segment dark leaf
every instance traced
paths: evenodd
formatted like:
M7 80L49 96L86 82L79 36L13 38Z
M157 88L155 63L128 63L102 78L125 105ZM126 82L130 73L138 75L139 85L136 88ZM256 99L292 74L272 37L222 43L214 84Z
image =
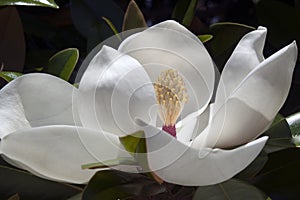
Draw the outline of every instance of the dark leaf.
M89 51L93 48L98 44L113 34L113 32L110 28L105 21L102 20L102 17L109 19L116 28L117 30L121 30L123 14L123 12L113 1L109 0L96 1L90 0L71 0L71 14L73 22L76 28L87 40L87 48Z
M262 151L252 163L245 169L237 175L235 177L239 179L245 180L247 181L253 179L263 168L266 164L268 160L268 156L266 152L264 151Z
M294 143L293 144L292 136L289 125L286 120L286 119L279 115L278 114L275 120L271 126L264 134L265 135L269 136L269 139L264 149L268 154L288 148L292 148L296 147Z
M119 171L113 170L108 170L104 171L100 171L95 174L86 187L83 194L83 200L92 200L103 199L107 200L126 199L130 197L139 196L145 196L156 195L160 193L165 192L165 187L164 187L146 176L140 174L132 173L127 173Z
M94 30L92 29L97 29L101 30L101 25L100 20L101 18L98 19L98 18L91 10L84 0L71 0L71 14L73 22L76 28L80 33L82 35L87 39L88 39L89 35L90 32Z
M0 46L0 65L3 64L6 71L17 71L22 72L25 59L25 42L22 24L19 16L18 12L15 7L8 7L0 9L0 31Z
M101 18L107 23L107 24L114 33L118 38L120 41L122 40L118 32L118 31L112 22L108 19L104 17Z
M274 0L261 0L256 6L256 11L259 22L259 24L266 26L268 29L268 39L274 47L279 48L286 45L294 40L300 41L300 28L299 24L300 18L300 13L298 9L282 1Z
M29 199L27 200L35 199L44 200L61 199L65 199L74 195L82 191L82 189L78 187L67 184L49 181L44 179L39 178L27 172L22 171L8 166L7 164L3 165L1 160L0 171L0 199L7 199L13 195L18 194L20 199L24 200Z
M250 184L236 179L231 179L227 181L216 185L199 187L198 188L193 198L193 200L199 200L203 199L208 200L242 200L240 199L247 200L265 200L269 197L257 188Z
M173 10L172 17L172 18L177 20L181 22L184 26L188 27L190 26L195 14L196 7L198 2L198 0L178 0Z
M300 149L287 149L285 150L276 152L269 155L269 160L264 168L258 176L253 181L256 186L260 188L270 196L274 200L294 200L299 198L300 194L299 186L300 175L299 171L300 165Z
M80 193L76 195L69 198L67 199L70 200L81 200L82 198L83 193Z
M114 25L116 26L117 30L119 30L120 32L122 25L122 20L124 15L124 11L120 8L118 4L111 0L103 0L99 1L91 0L83 0L87 3L86 4L96 16L98 20L101 20L102 17L105 17L111 20Z
M134 0L132 0L130 1L124 16L123 25L122 30L124 31L137 28L142 28L147 27L147 24L143 15L143 14Z

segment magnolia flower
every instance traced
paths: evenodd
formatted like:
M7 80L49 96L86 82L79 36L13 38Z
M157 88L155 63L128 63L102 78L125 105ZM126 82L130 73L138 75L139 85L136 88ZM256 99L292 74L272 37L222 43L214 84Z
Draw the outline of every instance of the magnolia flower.
M1 139L0 150L2 157L10 163L47 179L76 183L86 183L96 171L90 170L82 170L81 165L89 163L132 157L121 144L119 138L142 129L146 135L147 158L150 169L164 181L182 185L197 186L215 184L231 178L251 163L264 147L267 137L257 137L268 128L287 97L297 56L297 48L295 42L285 47L266 59L262 55L267 29L260 27L244 36L235 49L225 66L220 79L215 76L217 72L207 51L199 39L181 25L173 21L165 21L146 30L132 35L124 40L117 50L105 46L93 57L80 82L78 89L58 78L45 74L30 74L19 77L5 86L0 92L0 135ZM140 168L118 165L115 169L138 172Z

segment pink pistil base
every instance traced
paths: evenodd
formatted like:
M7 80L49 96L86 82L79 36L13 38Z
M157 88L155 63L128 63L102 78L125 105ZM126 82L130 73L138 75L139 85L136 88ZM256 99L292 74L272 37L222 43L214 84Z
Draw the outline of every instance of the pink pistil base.
M168 133L174 137L176 138L176 130L175 125L167 125L169 126L164 125L162 128L162 130L166 131Z

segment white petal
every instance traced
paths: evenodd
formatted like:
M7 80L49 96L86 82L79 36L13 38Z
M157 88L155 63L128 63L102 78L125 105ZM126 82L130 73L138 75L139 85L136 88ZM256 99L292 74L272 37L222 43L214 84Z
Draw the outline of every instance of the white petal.
M156 112L152 112L151 108L155 105L156 101L153 86L147 74L142 67L136 60L109 47L104 46L100 52L98 52L90 63L80 83L79 88L80 93L79 100L79 112L80 118L84 127L92 128L98 130L104 130L119 135L123 135L134 132L139 128L135 125L134 120L137 117L141 118L146 121L155 124L156 118Z
M295 42L277 52L265 60L257 67L249 73L230 95L222 105L217 101L211 114L212 118L210 121L210 130L201 134L196 138L197 142L195 144L203 142L206 138L206 146L213 147L211 146L221 147L229 147L241 145L255 138L265 130L271 123L285 101L289 92L294 68L297 57L297 48Z
M90 170L82 170L81 166L85 164L110 160L120 157L131 157L123 148L120 144L118 137L114 135L106 133L98 132L91 130L73 126L45 126L41 127L24 129L10 134L6 136L1 140L0 147L0 152L9 162L25 169L39 176L52 180L74 183L86 183L96 171Z
M193 139L207 127L209 121L210 109L210 104L203 113L198 116L193 113L189 115L182 120L176 124L177 136L177 140L185 144L189 144Z
M72 95L78 90L68 83L56 77L50 75L37 73L35 74L30 74L24 75L7 84L0 92L0 119L1 123L0 128L0 138L1 138L10 133L22 128L62 124L70 125L74 124L72 108Z
M233 92L240 83L247 75L248 73L256 67L264 60L263 51L264 46L267 32L267 29L263 27L259 27L258 29L251 32L245 35L240 41L227 62L223 70L220 81L217 91L216 101L220 102L224 102L226 98Z
M199 150L185 145L163 131L159 131L153 127L149 126L145 128L146 137L149 136L147 139L147 148L148 154L147 154L149 166L157 175L165 181L171 183L189 186L202 186L220 183L231 178L249 165L257 156L264 146L267 140L267 137L260 138L247 144L231 150L213 149L207 148Z
M184 27L177 22L169 20L151 27L142 32L134 34L123 41L119 47L119 51L123 52L135 58L143 65L153 82L156 82L159 75L162 71L171 68L177 70L183 78L187 87L187 91L189 96L189 100L185 106L182 115L184 117L191 113L206 107L212 95L214 86L214 77L215 75L213 63L209 55L204 46L197 37Z

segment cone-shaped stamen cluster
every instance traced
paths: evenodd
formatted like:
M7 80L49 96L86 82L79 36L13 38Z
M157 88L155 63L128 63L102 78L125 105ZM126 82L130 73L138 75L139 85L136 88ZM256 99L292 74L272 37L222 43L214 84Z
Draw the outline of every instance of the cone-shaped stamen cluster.
M156 96L157 102L160 106L159 107L159 113L158 111L160 117L164 123L163 129L171 134L171 135L176 136L176 131L175 127L176 121L180 114L182 110L184 103L186 103L188 99L187 91L184 82L182 78L176 70L169 69L164 71L159 75L158 80L154 85Z

